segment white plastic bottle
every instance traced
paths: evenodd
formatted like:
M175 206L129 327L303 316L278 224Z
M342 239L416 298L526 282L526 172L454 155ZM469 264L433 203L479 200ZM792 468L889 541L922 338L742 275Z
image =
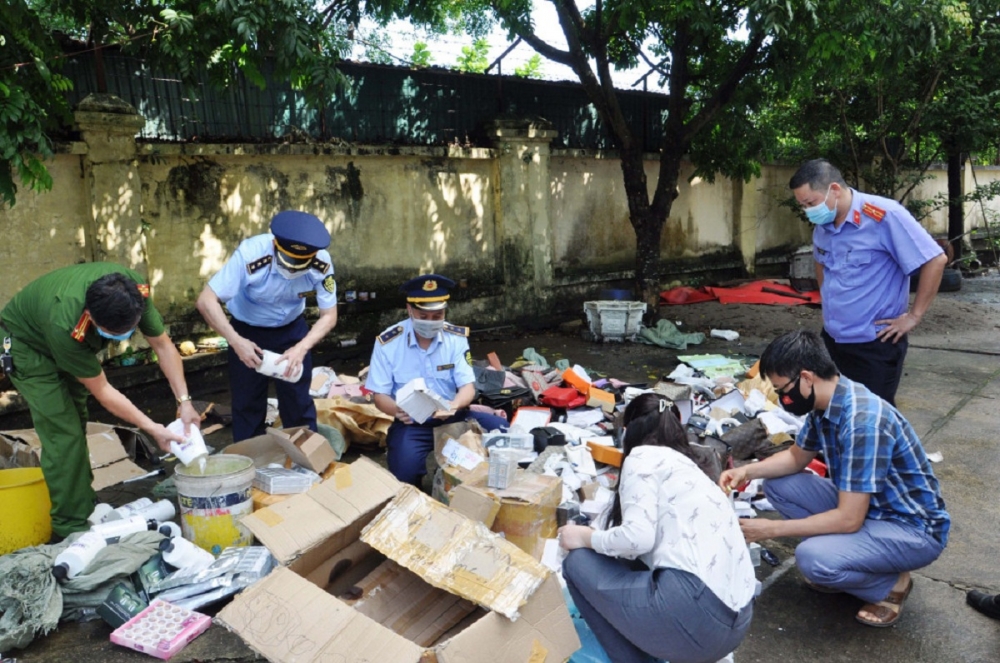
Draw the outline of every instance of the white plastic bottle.
M161 523L168 521L174 518L176 514L176 510L172 502L164 499L158 501L140 509L132 515L139 515L148 520L155 520Z
M52 571L53 575L58 581L63 582L76 576L85 569L101 549L107 546L106 540L101 536L92 532L85 532L56 557Z
M141 515L137 515L126 519L107 522L96 525L91 528L91 532L95 532L101 536L109 543L115 543L125 536L138 532L158 529L159 524L156 520L146 519Z
M215 557L211 554L183 537L176 537L162 541L159 547L163 558L165 562L176 569L196 572L207 567L215 561Z
M136 514L140 511L154 504L151 499L147 497L143 497L114 509L105 515L101 522L108 522L126 519Z
M160 524L158 531L166 537L170 539L182 536L182 531L179 525L173 522L168 521Z
M182 444L171 440L170 446L171 452L177 457L180 462L186 466L199 464L200 459L207 458L208 454L207 448L200 430L197 426L190 426L187 436ZM180 418L167 425L168 430L178 436L184 436L184 423Z
M95 505L94 510L87 520L90 525L95 525L104 521L104 518L115 508L110 505L105 503L99 503Z

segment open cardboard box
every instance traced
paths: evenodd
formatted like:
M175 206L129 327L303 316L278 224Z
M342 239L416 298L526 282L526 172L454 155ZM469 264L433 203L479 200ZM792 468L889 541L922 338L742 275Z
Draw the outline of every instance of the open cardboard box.
M147 472L133 462L121 439L121 435L132 436L130 442L133 447L137 446L137 434L127 429L120 429L107 424L88 422L86 432L91 468L93 475L92 488L96 491L122 482L130 478L143 475ZM43 446L41 441L34 429L21 429L0 432L0 458L6 467L39 467Z
M580 646L556 578L525 553L467 517L398 482L387 471L363 457L308 492L256 512L242 520L272 552L282 566L244 592L218 614L217 621L234 632L269 660L284 663L334 660L421 663L564 661Z

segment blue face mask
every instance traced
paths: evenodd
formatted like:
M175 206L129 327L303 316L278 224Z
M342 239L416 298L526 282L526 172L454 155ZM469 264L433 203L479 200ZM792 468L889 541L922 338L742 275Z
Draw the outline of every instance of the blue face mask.
M135 331L135 328L120 334L112 334L103 330L98 326L95 325L96 330L101 337L111 340L120 342L128 340L132 336Z
M836 210L827 207L826 202L831 191L832 183L828 188L827 192L822 203L812 207L806 208L803 211L809 221L816 225L825 225L834 221L836 214Z

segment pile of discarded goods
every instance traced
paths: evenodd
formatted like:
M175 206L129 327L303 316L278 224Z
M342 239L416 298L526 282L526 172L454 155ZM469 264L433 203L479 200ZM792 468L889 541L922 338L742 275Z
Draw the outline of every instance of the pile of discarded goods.
M443 660L567 660L580 646L580 618L572 618L560 585L557 528L567 522L598 522L611 500L622 462L622 411L634 396L653 391L674 402L704 470L714 478L726 467L765 457L789 445L802 423L779 408L771 385L755 373L751 358L690 354L667 376L648 384L628 384L562 360L554 365L530 347L508 366L495 355L474 363L479 407L509 420L508 430L484 431L473 420L436 427L432 496L401 483L366 454L349 464L339 461L349 444L367 454L382 447L391 419L374 408L359 376L346 378L324 368L313 373L313 391L323 425L320 432L272 427L267 433L220 450L176 451L184 462L172 476L178 501L144 499L122 506L100 505L91 517L92 529L56 545L33 545L0 557L0 651L22 648L63 621L100 617L107 622L111 642L166 659L215 623L239 635L251 648L273 661L344 658L415 662L434 655ZM132 430L91 425L95 488L146 473L132 461L139 445ZM36 466L40 449L32 430L0 433L0 455L9 466ZM436 405L428 386L416 384L397 400L415 413ZM735 506L742 517L767 506L752 484L739 493ZM118 449L94 454L103 441Z

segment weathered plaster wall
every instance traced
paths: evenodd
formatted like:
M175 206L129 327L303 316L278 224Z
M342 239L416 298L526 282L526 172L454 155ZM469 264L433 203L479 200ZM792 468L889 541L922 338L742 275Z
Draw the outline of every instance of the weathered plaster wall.
M341 290L384 291L396 287L405 275L443 268L469 278L494 279L496 245L492 188L492 161L484 157L485 150L451 159L432 150L402 155L334 153L317 155L307 146L276 148L269 146L200 146L193 155L185 146L147 146L142 160L143 206L149 237L149 260L159 306L185 308L244 238L267 231L269 218L282 209L295 208L313 213L323 220L334 238L330 248Z
M7 239L0 247L7 272L0 284L0 302L5 302L24 284L53 269L83 261L115 259L149 275L157 304L171 320L198 319L192 306L199 292L243 239L266 230L270 217L280 209L299 208L316 214L330 228L339 289L379 293L378 303L344 313L344 321L358 312L387 325L398 315L398 284L416 273L439 270L464 281L455 303L464 318L476 324L497 323L546 312L568 296L589 296L603 283L631 278L636 240L629 221L619 162L611 155L548 149L554 131L530 122L498 121L493 129L494 148L415 148L303 145L134 144L126 108L96 106L78 117L83 141L67 145L48 165L54 179L54 191L39 195L21 190L16 207L0 212ZM766 167L752 183L692 178L692 167L686 164L661 242L667 282L684 270L740 267L752 274L759 266L782 261L790 249L810 242L810 228L779 202L788 198L787 182L793 167ZM928 198L945 189L945 173L939 169L915 194ZM944 234L947 214L941 210L926 224L933 234ZM980 168L976 173L980 184L1000 178L1000 168ZM652 154L645 163L651 190L655 182L658 163ZM981 225L981 209L968 205L969 226ZM966 187L973 187L971 170L966 171Z

